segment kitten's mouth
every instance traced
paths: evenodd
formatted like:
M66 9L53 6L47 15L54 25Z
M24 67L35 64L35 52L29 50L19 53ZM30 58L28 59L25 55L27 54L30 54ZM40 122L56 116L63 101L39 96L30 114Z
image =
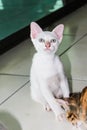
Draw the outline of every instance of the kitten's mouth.
M53 48L45 48L44 51L50 52L55 50L54 46Z
M50 48L46 48L43 50L47 51L51 50L50 51L52 50Z
M53 51L49 48L45 48L44 51L49 53Z

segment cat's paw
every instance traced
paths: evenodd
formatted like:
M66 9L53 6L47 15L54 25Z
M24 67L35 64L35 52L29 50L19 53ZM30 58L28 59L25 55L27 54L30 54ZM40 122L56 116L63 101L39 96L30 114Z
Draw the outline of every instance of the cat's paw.
M77 126L79 119L78 115L71 111L69 111L66 113L66 117L69 122L71 122L72 125Z
M46 104L44 107L45 110L49 112L50 110L51 112L51 106L50 108L49 104Z
M59 121L64 121L66 118L65 113L61 113L61 114L56 115L56 119Z
M69 110L69 106L68 102L63 100L64 99L56 99L56 100L65 111Z

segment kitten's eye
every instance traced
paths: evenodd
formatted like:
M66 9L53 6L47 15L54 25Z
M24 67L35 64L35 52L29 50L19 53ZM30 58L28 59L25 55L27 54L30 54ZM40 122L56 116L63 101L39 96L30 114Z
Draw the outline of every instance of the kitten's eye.
M56 43L56 39L52 39L51 42L52 43Z
M44 43L45 41L42 37L41 39L40 37L39 42Z

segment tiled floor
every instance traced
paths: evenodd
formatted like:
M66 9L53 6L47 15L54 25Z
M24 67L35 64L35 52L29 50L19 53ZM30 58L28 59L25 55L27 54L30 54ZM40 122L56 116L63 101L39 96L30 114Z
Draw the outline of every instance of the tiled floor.
M60 122L56 121L55 118L54 114L51 112L47 112L43 110L41 105L33 101L30 96L30 92L29 88L30 84L29 79L29 75L32 57L35 51L35 50L30 40L31 39L29 39L24 42L11 50L0 56L0 122L3 122L8 129L9 130L61 130L73 130L73 129L72 125L67 122L68 121ZM81 8L64 18L59 21L58 21L50 27L47 28L51 29L55 26L60 23L63 23L65 26L64 37L57 54L59 54L62 61L64 65L65 72L68 78L70 85L70 89L71 87L73 92L81 91L87 84L87 5L85 5L85 6ZM77 130L77 128L74 128L74 130Z

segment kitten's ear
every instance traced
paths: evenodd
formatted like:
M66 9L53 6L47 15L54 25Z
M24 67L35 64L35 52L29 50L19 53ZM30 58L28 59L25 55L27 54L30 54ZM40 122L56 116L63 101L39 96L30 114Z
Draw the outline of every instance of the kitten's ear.
M30 27L30 36L33 40L34 39L36 38L38 34L42 32L42 30L38 24L34 22L31 22Z
M65 25L62 24L58 25L58 26L54 28L52 32L54 32L58 38L59 39L59 43L62 41L63 35L64 26Z

